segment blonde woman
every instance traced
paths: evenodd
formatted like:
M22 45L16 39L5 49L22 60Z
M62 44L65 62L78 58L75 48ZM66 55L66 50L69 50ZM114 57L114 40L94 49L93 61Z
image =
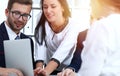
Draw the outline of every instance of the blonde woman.
M77 73L76 73L69 69L67 69L57 75L60 76L120 76L120 42L120 20L120 0L91 0L92 12L92 17L97 20L92 24L92 25L88 32L86 40L84 44L84 46L81 57L82 59L82 63L81 67Z

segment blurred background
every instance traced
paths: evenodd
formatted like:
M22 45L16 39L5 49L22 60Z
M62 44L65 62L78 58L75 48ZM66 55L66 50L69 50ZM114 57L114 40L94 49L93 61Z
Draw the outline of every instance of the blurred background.
M72 14L73 19L78 20L80 23L80 25L89 25L90 23L90 0L67 0L69 4L70 9ZM36 25L37 17L38 13L41 13L40 2L40 0L33 0L33 4L31 14L32 17L31 18L28 22L27 24L22 31L24 33L28 35L33 36L34 35L34 31L35 27L37 24ZM0 2L0 12L1 10L0 17L0 23L2 23L6 18L5 13L5 9L7 6L7 4L8 0L2 0L2 2Z

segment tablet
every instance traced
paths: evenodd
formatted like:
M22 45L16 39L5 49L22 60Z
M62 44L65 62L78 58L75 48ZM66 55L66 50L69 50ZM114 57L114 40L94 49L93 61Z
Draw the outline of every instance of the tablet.
M5 57L6 67L9 68L15 68L21 70L23 72L24 76L34 76L33 67L32 58L32 54L31 49L32 51L31 46L30 39L20 39L18 40L5 40L4 43L4 47Z

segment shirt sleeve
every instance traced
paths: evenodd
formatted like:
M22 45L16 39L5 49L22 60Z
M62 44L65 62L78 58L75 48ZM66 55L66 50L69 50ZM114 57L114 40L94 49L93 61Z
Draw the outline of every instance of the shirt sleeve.
M34 55L35 61L39 60L43 60L43 62L46 58L46 46L44 45L40 45L37 43L35 43L35 48Z
M46 57L46 48L45 41L43 41L43 44L38 44L35 40L35 46L34 57L35 61L40 60L41 60L45 61ZM39 34L41 37L41 27L39 30ZM39 37L39 41L42 41L40 39Z
M79 32L80 32L88 28L89 27L82 27L82 25L79 25L79 22L78 24L73 22L74 23L72 23L68 26L72 26L70 28L66 33L66 34L61 42L60 46L58 48L52 57L58 60L59 62L60 60L60 63L64 61L67 65L68 64L66 60L72 61L71 60L70 58L72 58L74 52L76 47L77 39Z
M72 58L72 55L75 49L76 45L76 38L77 34L76 36L71 33L70 35L70 33L68 34L67 32L67 34L64 38L61 43L52 57L58 60L59 61L61 62L59 63L64 62L62 61L66 59L64 58L70 58L70 55ZM72 34L73 36L69 36ZM73 39L73 37L74 37L74 38Z

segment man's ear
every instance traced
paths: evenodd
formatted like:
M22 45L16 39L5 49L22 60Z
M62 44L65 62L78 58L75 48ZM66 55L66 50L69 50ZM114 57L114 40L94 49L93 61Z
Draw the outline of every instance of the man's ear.
M9 10L7 9L5 9L5 14L7 18L9 14Z

